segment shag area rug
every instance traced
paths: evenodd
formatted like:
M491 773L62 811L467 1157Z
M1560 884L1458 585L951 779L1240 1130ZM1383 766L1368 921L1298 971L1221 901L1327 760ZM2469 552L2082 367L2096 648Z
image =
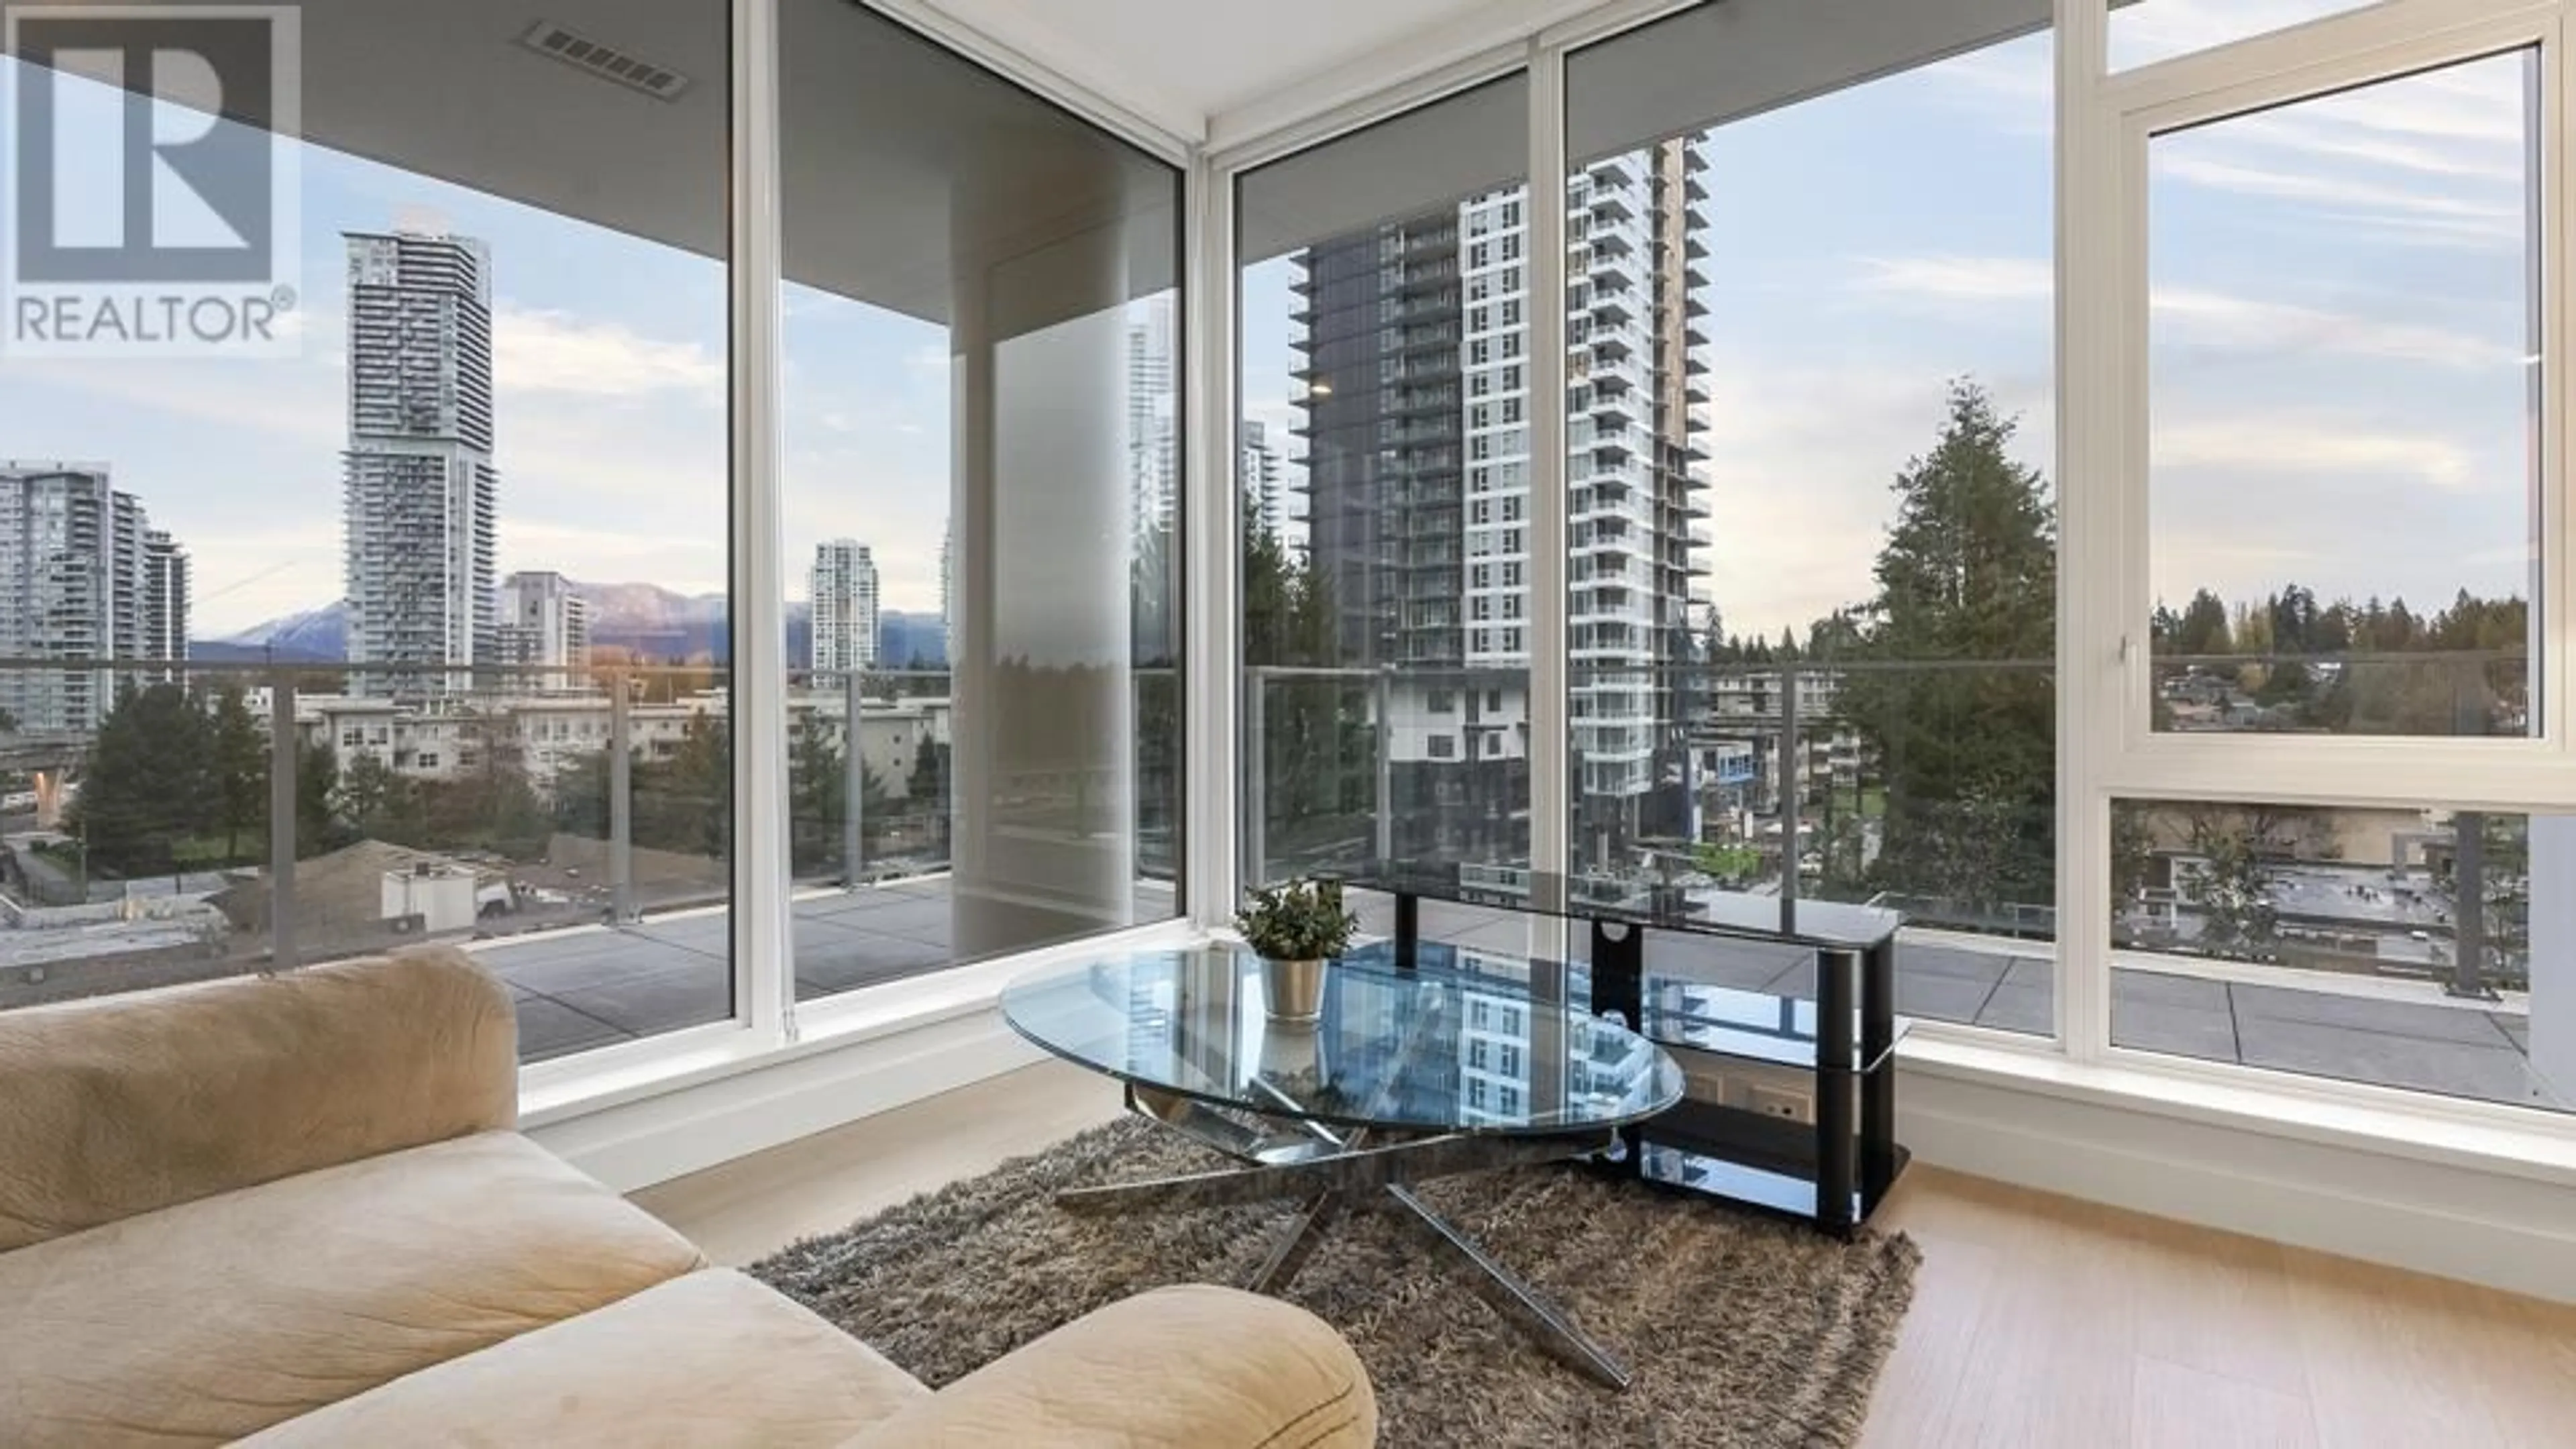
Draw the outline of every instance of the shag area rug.
M1481 1275L1400 1213L1353 1212L1319 1245L1285 1296L1331 1323L1353 1342L1377 1387L1386 1446L1844 1446L1858 1439L1871 1386L1894 1343L1921 1255L1904 1236L1871 1235L1848 1245L1805 1229L1564 1167L1537 1167L1439 1180L1420 1189L1431 1205L1549 1296L1633 1369L1632 1386L1615 1394L1547 1355L1477 1287ZM1289 1205L1077 1215L1051 1205L1060 1188L1216 1169L1224 1160L1150 1123L1134 1119L1106 1125L771 1257L750 1269L937 1388L1090 1310L1152 1287L1181 1282L1241 1283L1256 1269L1294 1211Z

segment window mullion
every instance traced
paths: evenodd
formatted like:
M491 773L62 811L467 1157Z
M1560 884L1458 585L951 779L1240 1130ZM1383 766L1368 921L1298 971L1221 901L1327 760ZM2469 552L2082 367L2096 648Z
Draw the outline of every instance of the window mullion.
M2059 0L2056 31L2057 245L2060 560L2058 573L2057 1012L2060 1047L2076 1061L2098 1061L2108 1049L2110 962L2109 802L2099 778L2102 759L2121 748L2128 670L2120 640L2124 603L2144 534L2120 527L2145 479L2126 464L2127 387L2139 385L2123 368L2131 283L2125 247L2141 222L2103 90L2108 14L2098 0Z
M1560 873L1568 868L1572 802L1570 737L1567 446L1567 257L1564 50L1534 43L1530 57L1530 129L1527 281L1530 300L1528 374L1530 580L1529 631L1531 868Z
M1232 174L1196 156L1186 171L1183 246L1190 265L1183 312L1185 463L1182 509L1185 678L1184 903L1193 922L1209 930L1228 923L1239 890L1236 830L1239 771L1259 764L1242 749L1237 708L1242 629L1240 529L1244 489L1238 476L1240 428L1235 339L1239 291L1234 264L1234 188Z
M794 1040L793 940L788 845L784 559L780 426L782 246L780 195L777 0L733 0L733 96L731 228L731 680L734 896L730 920L736 1015L768 1040Z

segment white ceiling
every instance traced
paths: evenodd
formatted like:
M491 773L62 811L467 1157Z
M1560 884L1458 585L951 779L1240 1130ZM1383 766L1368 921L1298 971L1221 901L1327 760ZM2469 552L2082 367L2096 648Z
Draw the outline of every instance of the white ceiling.
M1207 136L1211 119L1262 107L1285 96L1338 80L1368 90L1527 34L1606 0L926 0L927 4L1189 140Z

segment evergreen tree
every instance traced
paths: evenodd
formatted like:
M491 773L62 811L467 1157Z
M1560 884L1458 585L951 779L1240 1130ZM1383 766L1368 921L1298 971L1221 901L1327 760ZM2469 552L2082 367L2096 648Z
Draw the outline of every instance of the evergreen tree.
M1303 849L1369 828L1351 816L1368 813L1375 772L1354 767L1375 758L1369 737L1370 690L1342 680L1290 677L1253 680L1251 687L1261 691L1262 730L1257 767L1263 771L1265 856L1281 870L1296 868L1291 860ZM1249 527L1243 539L1244 661L1254 668L1319 668L1340 664L1330 583L1307 559L1266 528Z
M67 823L85 841L89 866L132 877L176 870L178 844L206 832L218 817L214 730L204 710L178 685L163 683L125 692L102 722L90 750L86 776Z
M611 830L611 757L605 746L559 765L550 783L549 798L555 829L587 839L606 840Z
M842 728L809 716L790 753L791 868L798 874L813 875L834 869L845 876L851 872L853 863L842 860L845 822L848 755L843 747ZM891 824L890 803L880 778L862 761L861 826L867 845L882 839Z
M361 753L339 774L331 796L335 816L353 837L414 846L426 843L427 828L419 783L394 771L379 754Z
M553 823L528 774L513 718L498 709L475 713L461 733L459 759L465 773L454 779L426 783L421 793L426 828L433 848L480 847L522 860L542 856Z
M729 728L722 718L701 714L689 719L677 748L668 760L639 762L633 770L633 843L639 846L716 859L726 858L729 852L732 786Z
M2055 653L2056 524L2047 481L2007 454L2018 424L1998 414L1982 388L1963 380L1951 386L1944 426L1931 452L1911 461L1893 483L1898 512L1876 566L1878 594L1865 610L1856 658L1906 665L1994 662L1996 669L1855 667L1842 680L1841 707L1870 750L1886 784L1883 849L1871 873L1883 887L1974 905L2044 902L2053 899L2054 695L2047 663Z
M2277 915L2271 901L2271 871L2266 858L2283 852L2277 821L2262 807L2224 807L2214 810L2194 810L2188 815L2191 848L2204 859L2201 867L2183 882L2182 897L2198 916L2201 930L2196 943L2209 954L2231 959L2269 960L2277 944Z
M947 859L950 806L947 784L948 746L925 740L919 747L907 785L906 813L923 827L935 859Z
M336 752L329 743L309 744L299 741L297 756L297 791L295 799L296 848L299 859L320 855L348 844L351 839L336 815L339 779Z
M224 860L230 864L243 862L243 836L251 834L256 855L268 825L269 743L247 706L240 684L227 682L216 695L212 712L213 762L218 821L224 833Z
M2187 656L2219 655L2233 652L2227 605L2218 596L2206 588L2197 590L2178 619L2173 640L2174 652Z

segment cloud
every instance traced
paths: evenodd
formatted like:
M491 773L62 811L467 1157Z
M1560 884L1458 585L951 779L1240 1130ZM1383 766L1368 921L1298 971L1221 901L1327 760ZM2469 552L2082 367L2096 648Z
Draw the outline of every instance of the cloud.
M2389 320L2348 312L2251 298L2211 289L2159 286L2151 295L2157 341L2269 354L2331 352L2467 369L2519 365L2525 350L2454 330ZM1853 292L1917 301L1936 311L1988 309L2005 304L2045 303L2056 295L2053 263L2037 257L1935 256L1858 258L1860 272L1848 285Z
M2280 110L2236 118L2224 123L2228 140L2335 162L2350 162L2434 176L2519 187L2527 180L2521 153L2523 138L2519 123L2500 139L2504 144L2467 147L2434 143L2409 136L2457 134L2444 123L2418 107L2375 105L2347 108L2344 116L2324 117L2297 110ZM2374 127L2397 134L2366 135L2365 128Z
M2160 136L2153 142L2152 165L2160 180L2305 208L2308 219L2373 230L2408 245L2519 249L2527 242L2527 179L2532 153L2523 58L2507 54L2329 94Z
M711 552L702 536L677 536L662 531L636 532L545 522L523 517L505 518L500 537L499 576L527 568L565 571L593 584L647 581L682 594L721 593L727 588L726 560L720 547Z
M724 359L698 344L643 337L620 324L591 321L560 310L523 308L505 302L493 309L494 386L500 394L551 393L603 398L638 398L669 393L693 394L702 402L721 403L728 376Z
M2332 207L2354 221L2370 221L2376 214L2436 219L2461 237L2485 239L2499 246L2521 247L2528 233L2521 207L2343 177L2281 170L2194 155L2157 153L2153 168L2160 174L2190 184L2242 194Z
M2157 468L2210 468L2242 473L2349 475L2364 474L2420 483L2447 493L2474 491L2478 464L2471 452L2454 439L2433 434L2374 430L2333 419L2302 419L2269 413L2159 426L2153 434L2153 462Z
M1776 637L1784 625L1802 633L1814 620L1875 594L1874 564L1893 513L1891 483L1906 461L1930 448L1943 421L1947 381L1943 372L1890 354L1793 367L1749 349L1713 349L1710 358L1705 502L1715 516L1711 543L1699 556L1711 574L1704 584L1732 631ZM2011 450L2016 458L2053 475L2053 437L2045 381L1990 378L1999 408L2023 422Z
M2518 365L2524 354L2520 348L2503 346L2469 334L2446 329L2377 319L2351 313L2253 299L2212 290L2171 287L2154 289L2151 300L2157 340L2233 350L2276 353L2329 352L2465 369Z
M2056 289L2054 264L2049 259L1996 256L1859 257L1863 274L1851 283L1852 291L1892 294L1946 302L2014 302L2052 299Z

